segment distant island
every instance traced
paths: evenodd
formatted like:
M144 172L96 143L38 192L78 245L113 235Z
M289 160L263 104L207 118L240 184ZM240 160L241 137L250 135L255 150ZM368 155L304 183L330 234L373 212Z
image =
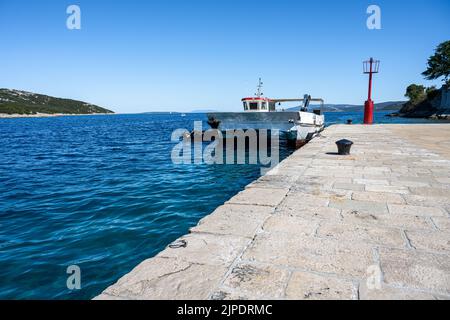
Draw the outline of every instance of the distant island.
M188 113L200 114L205 113L216 112L220 112L220 111L212 109L200 109L196 110L193 110Z
M88 103L70 99L58 98L19 90L7 89L0 89L0 115L14 116L12 115L27 116L52 115L70 115L105 114L113 114L113 111Z

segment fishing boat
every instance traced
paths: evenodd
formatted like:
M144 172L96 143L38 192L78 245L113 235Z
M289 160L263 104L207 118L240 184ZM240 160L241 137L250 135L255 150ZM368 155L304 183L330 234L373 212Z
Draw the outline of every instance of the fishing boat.
M288 141L295 143L298 148L319 134L324 128L324 116L322 113L324 103L323 99L317 98L312 98L307 93L303 98L275 99L264 97L262 91L263 84L260 78L254 97L247 97L242 99L244 112L216 112L208 113L208 123L212 129L217 129L225 132L229 130L246 130L250 129L259 130L264 129L278 132L286 137ZM276 106L288 102L300 103L298 111L293 111L277 110ZM309 111L311 102L319 103L319 108Z

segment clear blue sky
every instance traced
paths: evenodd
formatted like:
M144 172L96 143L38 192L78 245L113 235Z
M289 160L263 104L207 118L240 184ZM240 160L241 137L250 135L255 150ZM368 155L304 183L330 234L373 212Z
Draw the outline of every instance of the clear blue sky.
M366 98L367 76L362 74L362 60L372 56L382 60L381 73L375 79L374 100L381 101L402 99L406 86L412 83L439 84L439 81L425 81L420 74L426 68L426 61L440 42L450 39L450 0L409 1L399 0L310 1L166 0L139 1L135 0L83 0L79 1L47 0L0 0L0 87L13 88L88 101L124 113L151 111L187 111L195 109L241 110L241 97L253 95L258 77L262 77L265 83L264 93L270 97L292 97L309 93L330 103L345 103L362 104ZM79 5L82 13L82 30L74 31L66 29L66 8L73 3ZM366 9L371 4L378 4L382 11L382 30L368 30L366 26Z

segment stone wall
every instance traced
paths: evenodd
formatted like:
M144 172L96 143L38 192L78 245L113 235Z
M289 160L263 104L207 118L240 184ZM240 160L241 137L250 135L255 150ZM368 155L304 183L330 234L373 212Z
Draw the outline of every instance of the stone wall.
M443 87L441 90L441 101L439 109L439 111L443 111L445 110L449 115L450 113L450 88L446 87Z

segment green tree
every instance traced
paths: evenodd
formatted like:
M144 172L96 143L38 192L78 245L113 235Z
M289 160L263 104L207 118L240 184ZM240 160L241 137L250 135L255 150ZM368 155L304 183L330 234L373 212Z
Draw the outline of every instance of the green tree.
M431 80L437 79L441 77L444 77L443 81L448 85L450 85L450 78L449 80L450 72L450 41L447 41L440 44L435 50L435 54L428 59L428 67L426 71L422 73L426 79Z
M439 93L439 92L436 87L437 86L433 86L426 88L426 95L428 100L431 100L435 98Z
M425 93L426 88L422 85L412 84L407 87L407 88L405 96L409 98L411 103L415 104L425 99L426 97L426 91Z

